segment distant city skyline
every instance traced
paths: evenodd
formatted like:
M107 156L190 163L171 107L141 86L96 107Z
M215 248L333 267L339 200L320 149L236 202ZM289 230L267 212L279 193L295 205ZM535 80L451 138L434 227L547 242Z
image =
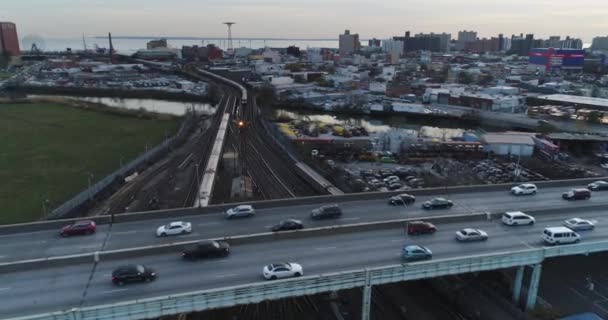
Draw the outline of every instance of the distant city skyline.
M220 23L228 20L237 22L232 31L234 38L335 39L346 29L359 34L361 39L374 38L383 39L402 34L407 30L417 33L422 32L451 33L454 40L459 30L476 30L479 37L490 37L502 33L506 36L523 33L534 33L535 38L547 38L552 35L569 36L583 39L587 44L595 37L608 35L608 20L604 17L608 9L608 1L600 0L514 0L498 2L483 0L413 0L392 1L352 0L188 0L162 1L156 0L7 0L0 14L0 21L10 21L16 23L20 38L32 33L47 38L74 38L84 34L88 36L101 36L110 32L118 36L226 37L226 27Z

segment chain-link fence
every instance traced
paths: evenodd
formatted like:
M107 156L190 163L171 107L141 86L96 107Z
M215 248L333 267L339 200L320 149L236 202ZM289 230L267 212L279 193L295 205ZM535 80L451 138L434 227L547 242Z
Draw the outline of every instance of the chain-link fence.
M134 172L144 168L147 164L155 161L166 154L174 148L182 144L187 138L190 130L196 122L194 115L187 114L177 133L160 144L142 154L138 157L80 193L53 210L48 216L48 219L57 219L66 218L78 215L77 209L82 208L99 194L106 190L106 188Z

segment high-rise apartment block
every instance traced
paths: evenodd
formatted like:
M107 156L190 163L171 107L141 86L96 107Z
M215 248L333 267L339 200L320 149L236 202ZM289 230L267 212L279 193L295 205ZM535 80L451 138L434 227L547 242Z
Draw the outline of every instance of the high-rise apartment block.
M339 35L339 52L341 57L343 57L354 54L360 50L360 43L358 34L351 34L349 30L345 30L344 34Z
M11 22L0 22L0 54L7 54L13 56L19 56L20 54L19 42L16 29L16 25Z

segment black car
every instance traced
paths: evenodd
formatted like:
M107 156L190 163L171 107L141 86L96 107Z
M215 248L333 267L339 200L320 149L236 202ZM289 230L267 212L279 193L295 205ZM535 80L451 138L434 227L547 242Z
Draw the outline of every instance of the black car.
M342 211L340 207L336 204L332 204L330 205L326 205L319 207L321 208L313 209L311 213L311 218L316 220L323 219L337 218L341 216L342 215Z
M414 203L416 198L412 195L408 194L402 194L391 197L390 200L389 198L388 204L397 206L398 205L409 205Z
M292 219L285 219L287 220L283 220L277 224L272 227L272 231L274 232L281 231L294 230L298 230L303 228L303 224L300 220Z
M202 258L219 257L224 257L228 255L230 251L230 247L228 243L221 241L207 240L205 241L201 241L195 244L191 245L185 247L182 253L182 258L190 260L194 260Z
M143 265L129 265L125 266L122 266L114 270L112 274L112 283L122 286L126 283L135 282L148 282L156 279L157 275L155 271Z
M591 196L591 191L587 189L573 189L569 191L562 194L562 198L566 200L586 200L590 198Z
M587 186L589 190L596 191L608 190L608 182L604 181L598 181L591 183Z
M423 209L444 209L451 208L453 205L452 201L448 200L444 198L435 198L429 201L425 201L422 206Z

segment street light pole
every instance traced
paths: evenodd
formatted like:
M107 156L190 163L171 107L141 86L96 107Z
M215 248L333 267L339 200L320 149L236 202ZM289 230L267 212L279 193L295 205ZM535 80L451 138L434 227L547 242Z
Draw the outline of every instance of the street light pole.
M199 163L195 164L196 172L197 185L196 192L196 199L197 203L196 207L200 207L200 182L199 167Z

